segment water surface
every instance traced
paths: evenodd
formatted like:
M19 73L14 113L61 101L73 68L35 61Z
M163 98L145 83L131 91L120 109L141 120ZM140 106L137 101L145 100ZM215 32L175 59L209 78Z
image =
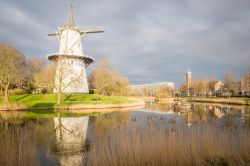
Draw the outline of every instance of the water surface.
M12 146L14 140L20 151L26 155L24 159L17 158L26 165L33 165L34 163L38 165L88 165L91 158L88 156L95 146L100 145L105 141L113 142L111 146L116 146L117 137L116 133L126 133L126 135L134 135L139 132L133 130L140 130L140 139L148 139L149 128L156 131L164 129L164 132L175 131L178 127L185 128L185 131L193 128L200 132L209 127L216 131L214 137L219 136L222 131L229 130L233 131L233 136L237 136L236 143L238 136L250 131L250 115L248 107L212 104L200 103L190 103L190 107L175 107L171 104L158 104L151 102L147 102L145 108L130 111L122 112L117 111L93 116L64 117L59 114L51 118L38 118L32 119L22 118L21 113L13 114L4 112L0 112L0 131L2 135L0 142L1 149L0 158L5 161L7 155L11 158L16 158L17 152L13 151L3 152L5 148L15 148ZM114 151L119 151L120 147L112 147ZM11 142L8 137L17 137ZM22 139L23 135L25 135L25 139ZM184 136L189 134L187 131Z

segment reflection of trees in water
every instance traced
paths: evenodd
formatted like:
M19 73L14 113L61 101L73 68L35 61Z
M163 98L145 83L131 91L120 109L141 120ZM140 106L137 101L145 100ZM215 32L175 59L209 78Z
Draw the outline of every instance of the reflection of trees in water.
M9 123L7 128L5 124L1 123L0 124L0 165L25 165L30 166L37 165L36 150L37 146L36 145L36 135L35 124L31 122L29 123L25 123L25 126L16 125L15 123ZM12 117L10 121L14 121ZM7 120L9 119L4 119Z
M5 128L16 126L32 128L32 129L35 128L36 134L40 139L40 134L48 133L48 131L52 131L54 127L50 127L53 125L51 119L38 119L40 118L33 119L29 119L25 118L25 116L26 112L16 111L0 111L0 125L7 127ZM50 130L47 129L51 128L50 129ZM45 131L47 132L44 132Z
M155 104L155 102L149 102L151 101L145 103L145 109L151 110L155 110L164 111L164 112L173 110L173 103L161 103Z
M90 117L72 117L62 118L59 113L59 116L56 118L54 118L54 125L56 133L56 141L55 145L50 147L49 152L50 155L55 155L59 158L61 165L83 165L82 161L85 149L85 145L87 137L89 118Z
M191 123L195 123L199 122L204 123L208 123L212 124L214 123L213 112L207 108L207 105L192 105L191 109L192 111L192 120L193 122Z
M20 111L0 111L0 123L5 125L7 128L7 126L12 124L13 125L23 125L24 123L24 121L22 117L23 117L25 113Z
M101 136L105 134L108 131L113 128L116 128L122 125L126 125L128 123L129 119L131 116L132 112L114 112L110 113L104 114L103 115L96 117L93 126L93 131L96 136Z
M244 126L246 126L249 122L249 118L245 118L249 116L249 111L245 111L245 109L241 109L241 110L238 109L233 107L233 108L227 105L216 105L204 103L193 103L192 106L191 111L190 111L185 114L183 114L183 118L190 124L203 123L208 123L211 125L218 125L224 128L235 128L242 124Z
M46 154L48 144L52 137L51 137L54 130L54 123L52 119L29 119L23 118L23 112L18 113L14 112L7 112L3 114L5 115L0 117L0 147L1 151L0 158L0 165L34 165L38 164L37 157L40 156L41 152ZM7 156L7 158L2 159L3 156ZM4 138L2 134L5 134ZM37 149L39 149L39 153L38 153Z
M219 104L204 103L194 102L195 103L191 103L191 109L190 109L184 107L180 109L175 109L174 108L174 112L178 112L178 113L186 122L189 126L194 124L207 123L214 126L214 125L218 125L222 127L225 127L230 128L238 126L240 124L242 124L242 126L249 126L249 116L250 108L248 107L231 105ZM152 110L154 111L159 110L164 112L168 112L172 110L173 110L173 105L171 104L157 104L153 102L147 102L145 108L148 110Z

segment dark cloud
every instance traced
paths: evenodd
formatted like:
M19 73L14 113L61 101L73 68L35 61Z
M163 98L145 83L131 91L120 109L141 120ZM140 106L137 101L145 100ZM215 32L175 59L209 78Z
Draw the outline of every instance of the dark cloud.
M194 77L215 76L219 79L228 71L233 71L238 77L247 70L250 66L249 60L250 56L250 33L248 33L250 26L250 12L249 8L250 4L250 0L206 0L202 1L198 0L158 0L154 1L136 0L84 0L86 1L75 0L76 22L79 27L87 27L101 25L105 27L106 32L102 34L87 35L83 40L84 52L98 59L105 56L110 57L114 64L118 66L123 74L129 77L131 83L146 83L160 81L173 81L177 84L184 80L184 75L188 68L192 70ZM3 42L8 42L12 44L22 51L27 56L45 57L47 53L58 51L58 41L48 40L46 34L55 31L57 27L65 24L68 7L68 1L64 0L21 0L10 0L8 1L0 0L0 40ZM92 64L87 71L90 72L93 66Z

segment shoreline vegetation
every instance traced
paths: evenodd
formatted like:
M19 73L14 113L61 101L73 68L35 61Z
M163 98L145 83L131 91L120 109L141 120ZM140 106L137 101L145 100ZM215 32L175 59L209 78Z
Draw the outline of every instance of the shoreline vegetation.
M106 109L110 109L114 110L118 108L123 108L126 110L131 110L131 108L141 107L145 105L145 101L155 101L161 103L172 103L176 101L187 101L191 102L212 103L224 104L237 105L250 106L250 98L238 98L234 97L230 98L207 98L195 97L173 98L169 98L147 97L134 97L112 96L108 96L93 94L64 94L62 97L62 101L61 105L57 104L57 98L56 94L26 94L24 95L14 95L10 96L10 102L6 104L4 103L2 98L0 98L0 111L22 111L27 110L25 111L40 110L61 110L73 112L77 112L82 109L84 111L80 111L82 113L86 111L87 113L94 112L93 110L99 110L97 112L104 112L109 111Z
M178 166L189 165L219 166L236 165L249 165L250 157L250 135L249 130L235 127L233 123L225 123L222 129L213 122L209 123L195 124L191 127L175 120L168 120L164 118L154 118L153 117L146 119L134 119L131 125L120 126L116 128L110 129L109 133L103 136L95 137L94 143L90 152L83 158L87 165L97 166L101 165L103 166L116 165L123 166L128 165L132 166L143 165L161 166L162 165L174 165ZM142 122L146 124L141 126Z
M172 103L177 101L184 102L188 101L189 102L193 102L210 103L226 104L233 105L241 105L250 106L250 98L232 97L228 98L224 97L189 97L183 97L167 98L149 97L138 97L146 101L156 101L160 103Z
M230 98L219 98L221 97L215 98L203 98L193 97L189 97L191 98L186 98L187 101L195 102L199 102L214 103L226 104L237 105L243 105L250 106L250 98L238 98L234 97Z
M26 95L14 95L10 96L10 100L9 103L5 104L4 103L2 98L0 98L0 111L4 111L9 110L11 111L16 110L22 111L23 110L67 110L90 109L94 109L115 108L136 107L140 106L144 106L145 103L141 100L136 98L130 98L118 96L107 96L92 94L64 94L62 97L62 102L59 106L57 103L57 98L56 94L28 94Z

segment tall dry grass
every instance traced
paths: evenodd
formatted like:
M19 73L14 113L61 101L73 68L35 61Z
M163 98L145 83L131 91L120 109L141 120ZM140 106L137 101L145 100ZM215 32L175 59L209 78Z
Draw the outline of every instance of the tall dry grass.
M197 102L203 102L214 103L229 104L243 105L247 105L250 106L250 99L248 98L235 98L237 97L229 98L205 98L193 97L195 98L191 98L187 99L190 101Z
M0 111L14 111L25 110L28 108L26 106L20 103L1 103L0 106Z
M221 127L215 125L203 124L196 125L189 127L185 124L179 124L173 120L167 122L163 119L155 119L147 118L143 123L134 119L131 125L128 125L111 130L107 135L95 138L91 149L84 159L87 165L100 166L141 166L148 165L152 166L171 165L183 166L188 165L250 165L250 133L249 129L233 127Z
M7 166L34 166L38 164L36 157L36 147L35 134L27 128L23 128L19 126L18 127L12 126L7 127L3 126L0 123L0 165Z

